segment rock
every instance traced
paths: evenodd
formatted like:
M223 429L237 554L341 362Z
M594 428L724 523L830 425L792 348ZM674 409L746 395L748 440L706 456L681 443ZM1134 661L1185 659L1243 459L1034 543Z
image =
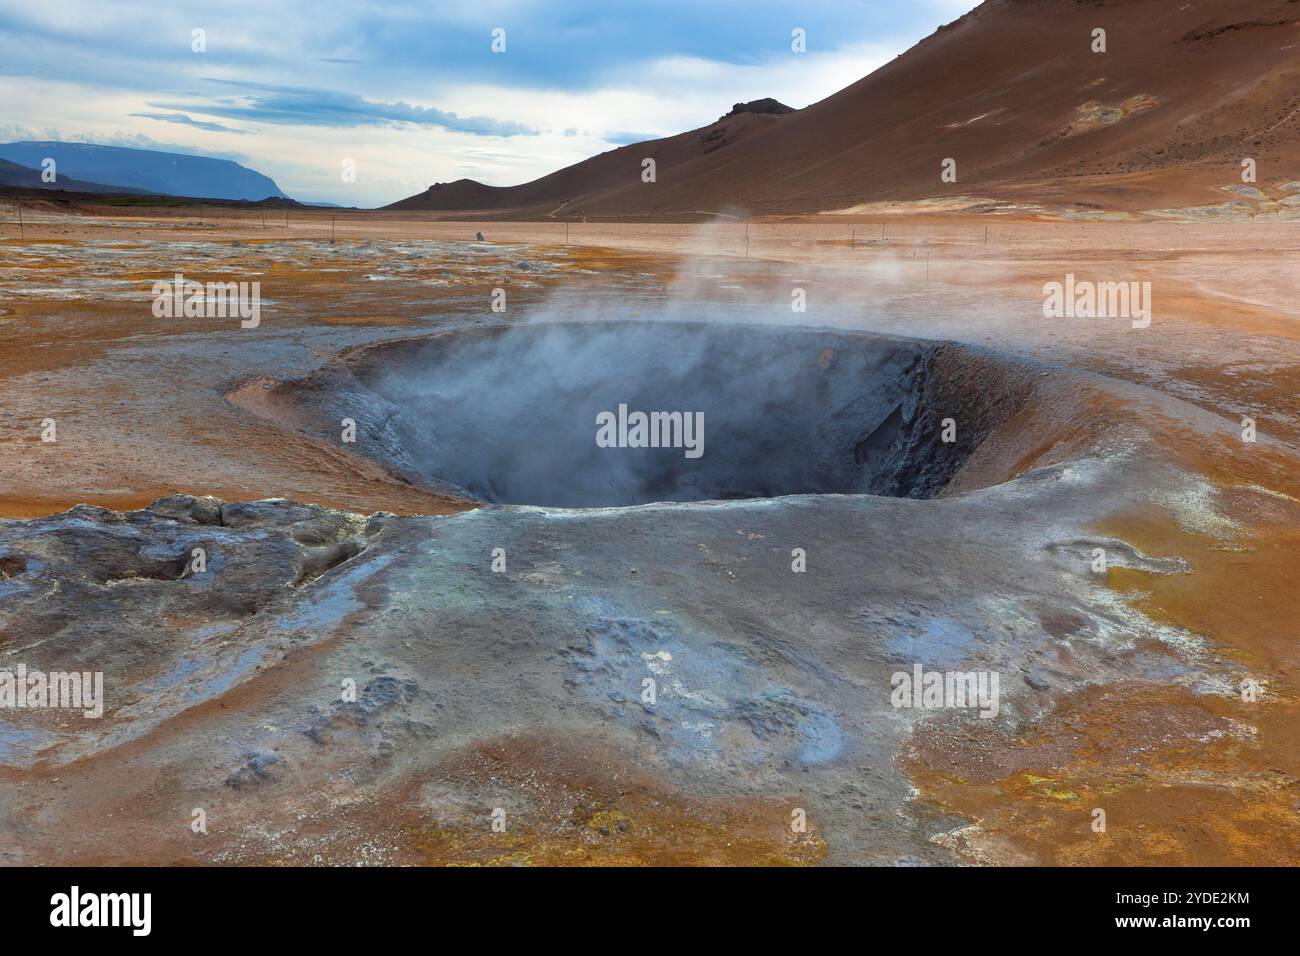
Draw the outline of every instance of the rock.
M257 751L247 755L245 763L226 778L225 785L237 790L270 779L269 768L281 762L281 758L276 754L265 751Z
M752 101L734 104L732 110L723 116L720 120L746 113L778 115L794 112L794 109L783 104L771 97L767 97Z
M306 548L300 554L298 560L298 570L294 580L294 584L300 584L318 577L333 568L360 554L365 548L365 544L357 539L350 539L345 541L321 547Z
M221 503L218 499L210 497L198 497L181 494L158 499L149 505L147 509L156 514L209 526L221 524Z

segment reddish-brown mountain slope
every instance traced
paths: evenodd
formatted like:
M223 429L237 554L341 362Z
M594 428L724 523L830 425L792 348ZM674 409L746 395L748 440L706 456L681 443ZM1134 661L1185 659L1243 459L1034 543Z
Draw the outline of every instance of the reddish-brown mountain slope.
M1255 158L1261 187L1300 180L1300 0L990 0L852 86L798 112L777 116L729 116L724 148L702 149L702 140L720 124L672 138L623 147L524 185L498 190L465 180L398 203L399 208L509 211L521 216L613 218L669 217L740 207L759 213L806 213L845 208L865 202L961 194L1126 209L1222 201L1222 187L1239 185L1242 158ZM658 182L641 182L641 160L649 155L658 161ZM956 159L957 183L941 182L941 162ZM1106 30L1106 53L1093 52L1093 30Z
M769 99L734 106L733 110L711 125L663 139L637 143L608 151L534 181L514 187L493 187L468 179L432 186L425 192L386 207L392 209L434 209L448 211L481 210L511 210L527 216L569 215L567 205L613 191L625 184L630 171L639 183L644 158L654 158L657 176L726 147L739 143L793 112L789 107Z

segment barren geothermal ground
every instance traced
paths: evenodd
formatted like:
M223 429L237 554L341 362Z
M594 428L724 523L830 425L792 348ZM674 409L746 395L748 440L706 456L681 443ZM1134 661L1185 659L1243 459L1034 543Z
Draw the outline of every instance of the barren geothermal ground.
M275 224L184 216L101 217L47 212L4 223L0 251L0 668L103 673L103 713L11 708L0 725L0 860L7 863L748 864L1295 864L1300 858L1298 580L1300 567L1299 224L1082 222L891 214L688 225L570 225L422 222L414 216L342 215ZM191 280L260 282L260 325L242 329L238 317L156 317L153 286L179 273ZM619 407L703 414L698 449L599 447L596 416ZM1045 283L1149 282L1149 317L1044 317ZM988 707L942 706L895 690L918 672L997 677Z

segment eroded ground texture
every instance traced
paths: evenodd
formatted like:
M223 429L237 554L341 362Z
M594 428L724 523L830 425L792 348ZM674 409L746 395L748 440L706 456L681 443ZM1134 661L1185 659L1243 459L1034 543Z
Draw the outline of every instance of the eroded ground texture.
M48 217L0 245L0 511L0 669L104 672L104 714L9 708L0 711L0 859L7 863L299 863L1280 864L1300 861L1296 576L1300 551L1294 227L1024 223L924 222L863 225L757 224L749 258L737 230L593 227L581 245L489 227L355 224L337 240L211 225ZM836 442L864 472L808 490L846 492L585 508L480 503L541 452L472 468L473 494L446 472L483 449L465 420L512 428L520 408L491 419L483 402L552 367L559 391L575 370L560 358L491 367L498 387L469 398L439 385L466 373L445 351L457 343L597 319L590 329L669 323L731 404L763 406L723 385L753 375L771 398L772 432L744 425L761 458L708 436L737 469L708 479L724 498L740 472L760 470L780 493L810 479L799 467ZM262 282L263 321L154 318L150 287L180 271L188 278ZM1153 320L1043 318L1043 285L1066 276L1152 282ZM895 708L891 677L916 667L998 674L998 710ZM787 397L824 401L832 416L781 418ZM430 383L414 397L403 387L428 364ZM344 443L338 423L351 412L359 440ZM492 311L492 289L506 289L507 310ZM948 417L959 440L935 441Z

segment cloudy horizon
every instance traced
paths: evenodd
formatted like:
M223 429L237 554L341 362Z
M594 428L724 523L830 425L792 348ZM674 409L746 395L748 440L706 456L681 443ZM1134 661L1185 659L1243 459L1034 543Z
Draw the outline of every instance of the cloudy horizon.
M486 0L467 10L431 9L409 2L283 4L178 2L161 11L144 2L73 0L46 7L0 0L0 89L10 107L0 125L0 141L60 140L163 150L232 159L269 176L290 196L303 201L377 207L462 177L500 186L524 182L625 143L677 133L711 123L737 103L770 96L798 109L850 85L977 4L977 0L826 2L813 9L793 3L675 2L620 10L616 18L595 0L568 3L562 11L528 0ZM789 36L796 27L805 31L807 53L793 53ZM504 52L492 52L495 29L504 30ZM356 181L346 181L341 171L346 160L355 163Z

